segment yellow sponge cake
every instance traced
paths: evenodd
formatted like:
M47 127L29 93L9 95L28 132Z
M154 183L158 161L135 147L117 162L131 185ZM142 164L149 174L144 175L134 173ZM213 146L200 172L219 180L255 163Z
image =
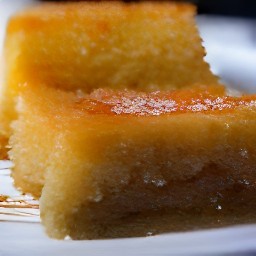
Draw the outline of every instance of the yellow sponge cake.
M202 87L170 92L139 93L132 91L97 90L88 96L39 87L23 93L18 104L19 118L13 125L14 134L11 139L12 149L10 155L15 165L13 174L16 184L24 191L39 196L44 183L40 205L42 221L48 234L52 237L61 239L68 235L74 239L82 239L137 236L141 236L151 232L156 233L174 230L181 230L197 226L190 223L201 221L208 227L215 224L226 225L226 215L232 224L245 222L240 216L246 216L246 221L250 223L256 211L256 187L255 183L256 151L256 96L228 97L220 87ZM45 95L37 99L36 95Z
M21 90L35 86L43 85L69 90L79 89L88 92L100 87L105 87L114 89L127 88L140 91L165 90L172 88L179 88L196 84L216 84L218 79L210 72L208 64L202 60L205 54L194 19L195 7L187 4L145 2L141 3L123 3L115 1L111 2L49 3L33 7L18 13L11 18L8 25L5 45L6 77L4 85L1 89L0 102L2 109L2 123L3 129L8 135L10 121L16 118L14 107L15 98Z

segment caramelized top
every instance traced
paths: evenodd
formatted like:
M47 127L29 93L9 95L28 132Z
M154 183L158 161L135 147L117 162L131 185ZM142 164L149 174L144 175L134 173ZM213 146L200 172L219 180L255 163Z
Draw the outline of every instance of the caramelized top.
M240 106L247 107L256 107L256 96L252 95L239 97L233 97L225 95L222 87L218 86L205 88L202 87L184 90L164 92L139 93L137 92L124 90L116 92L111 90L99 89L95 91L89 96L85 97L81 97L76 101L75 108L86 112L90 114L125 115L150 116L156 116L166 114L178 114L190 112L195 113L202 112L200 113L231 111Z

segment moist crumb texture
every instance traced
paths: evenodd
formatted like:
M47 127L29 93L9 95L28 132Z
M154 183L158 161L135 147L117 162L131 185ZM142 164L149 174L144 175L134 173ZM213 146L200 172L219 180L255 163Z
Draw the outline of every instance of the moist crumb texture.
M116 92L109 90L98 90L89 95L78 93L65 92L47 87L34 88L23 93L19 100L19 119L13 123L12 149L9 155L15 164L13 175L16 185L26 192L41 197L40 206L42 221L49 236L60 239L68 236L74 239L91 239L150 235L165 232L196 229L255 222L256 200L255 170L256 164L256 153L255 146L256 140L255 95L236 97L228 97L220 86L212 87L197 87L171 92L163 92L139 93L127 90ZM113 108L123 106L134 100L140 102L136 107L136 111L117 113ZM177 110L173 112L163 111L156 115L154 109L159 110L159 105L166 107L173 100L177 106ZM188 106L199 103L208 108L201 107L194 109Z

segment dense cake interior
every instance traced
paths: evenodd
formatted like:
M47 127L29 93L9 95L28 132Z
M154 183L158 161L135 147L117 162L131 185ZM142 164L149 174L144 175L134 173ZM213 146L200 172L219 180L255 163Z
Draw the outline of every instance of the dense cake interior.
M157 174L152 171L152 160L147 164L139 164L135 167L131 165L125 166L108 165L108 173L104 172L106 166L95 166L94 180L89 176L90 181L94 183L94 194L89 196L76 179L76 183L66 183L67 190L78 186L80 194L72 193L72 190L60 192L65 183L57 184L57 180L63 179L60 172L57 176L55 171L48 178L52 180L46 184L41 201L42 220L48 234L52 237L62 239L66 236L76 239L92 239L120 237L143 236L165 232L182 231L204 228L220 227L228 225L254 223L256 207L255 200L255 173L252 169L240 172L229 166L223 164L207 163L200 162L188 164L187 168L198 168L198 173L191 178L185 180L168 180L167 168L159 160L153 164L161 165ZM65 201L59 199L60 193L64 192ZM153 156L147 156L145 152L144 160L148 161ZM187 158L178 158L174 160L186 161ZM147 168L147 172L140 172L141 168ZM143 151L151 151L154 146ZM236 157L229 157L230 162ZM48 186L56 186L55 190ZM131 173L127 175L127 168ZM138 149L135 153L141 153ZM119 153L115 155L121 157ZM116 174L117 170L121 173ZM247 151L241 151L242 154Z
M254 96L238 98L226 96L224 87L218 86L212 86L208 87L202 86L183 90L167 92L139 93L127 90L117 92L110 90L97 90L90 95L81 94L81 92L73 93L69 93L44 87L40 87L36 89L28 91L21 97L17 107L19 112L19 119L13 125L14 134L10 141L12 149L10 153L10 157L15 163L13 174L16 186L21 188L25 192L32 193L36 198L40 196L42 187L44 183L44 174L48 157L49 157L49 149L55 156L56 145L58 145L58 137L63 132L69 131L74 136L79 138L86 127L90 127L99 123L101 128L107 127L111 124L117 123L129 120L139 120L136 122L144 122L143 117L147 117L154 122L159 115L165 120L169 115L176 115L169 120L175 120L175 116L198 113L209 115L223 115L232 114L236 108L254 109L255 103ZM80 131L77 135L72 129L72 125ZM36 95L41 95L40 99Z
M187 99L191 104L191 99L205 96L214 97L223 96L225 93L225 88L221 86L203 86L177 91L172 91L164 93L157 92L153 93L139 93L127 90L116 92L112 90L96 90L92 94L88 95L78 91L75 93L52 89L47 87L42 86L24 92L20 98L17 107L19 115L19 120L13 123L13 135L10 140L10 144L12 148L9 154L15 165L13 172L13 176L15 181L15 185L24 192L33 194L37 199L41 194L41 190L44 184L44 176L47 160L49 156L49 149L55 156L55 145L58 144L55 137L59 132L57 128L62 129L70 124L81 126L82 131L84 128L84 124L79 124L79 120L85 119L89 122L93 119L102 117L102 121L107 123L111 122L113 116L124 116L128 114L126 110L130 108L132 103L136 108L137 112L130 112L133 116L166 114L173 110L168 107L173 105L174 101L180 102L183 98L183 107ZM124 110L123 114L116 111L120 106ZM138 107L134 102L140 102ZM152 103L159 102L153 106ZM104 123L101 125L104 129ZM72 134L72 127L70 131Z
M253 221L253 214L255 210L255 183L256 151L254 146L256 142L255 96L227 97L222 87L216 87L202 87L173 92L137 93L130 91L116 92L109 90L98 90L89 95L85 95L80 92L70 93L41 87L25 92L22 96L18 105L20 118L13 124L14 134L11 139L12 149L10 155L16 164L13 173L16 185L24 191L39 196L44 185L40 204L42 220L49 235L56 238L63 238L68 235L75 239L114 237L141 236L149 232L155 233L188 229L197 224L205 227ZM200 222L199 216L207 218ZM38 99L35 95L45 95ZM249 218L244 219L245 213Z

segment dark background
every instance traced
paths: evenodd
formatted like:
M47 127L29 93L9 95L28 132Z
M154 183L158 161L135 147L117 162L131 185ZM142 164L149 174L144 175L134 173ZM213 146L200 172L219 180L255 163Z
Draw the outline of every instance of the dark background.
M198 7L198 12L201 14L215 14L231 16L236 16L245 17L256 18L256 0L186 0L188 1L181 0L177 0L175 1L191 2L197 5ZM130 0L126 0L126 2L130 2ZM57 1L62 1L60 0L54 0Z
M197 4L199 13L205 13L218 14L232 16L252 17L256 18L256 0L196 0L192 1L189 1Z

